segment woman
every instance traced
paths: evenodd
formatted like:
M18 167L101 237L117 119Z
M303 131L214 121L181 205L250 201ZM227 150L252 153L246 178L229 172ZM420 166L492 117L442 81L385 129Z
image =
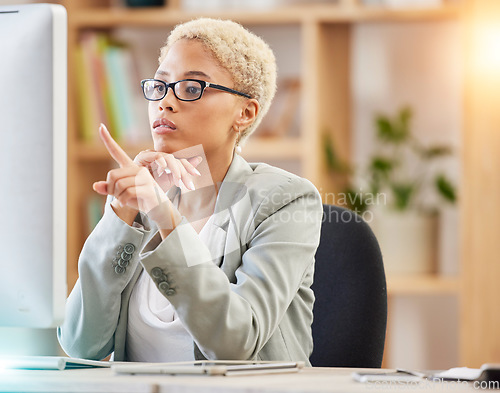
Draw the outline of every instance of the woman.
M202 359L298 360L307 362L312 350L311 322L314 296L310 287L313 279L314 255L319 241L322 207L318 192L309 181L266 164L249 164L236 153L238 145L253 132L269 107L275 91L276 69L274 55L263 41L234 22L204 18L179 25L171 33L159 59L159 66L154 79L142 81L145 98L149 100L149 116L155 150L143 151L132 161L101 126L99 135L120 167L109 172L106 180L94 184L94 191L109 196L103 217L85 243L79 261L79 278L67 301L66 320L57 333L62 346L70 356L101 359L114 352L114 360L143 361L176 361Z

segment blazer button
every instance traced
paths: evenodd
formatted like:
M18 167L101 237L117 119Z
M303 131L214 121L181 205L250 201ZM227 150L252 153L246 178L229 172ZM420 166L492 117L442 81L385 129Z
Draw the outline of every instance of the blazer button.
M117 263L119 267L120 266L125 268L129 265L129 261L127 260L119 259Z
M128 254L132 254L135 250L135 246L133 244L129 243L127 243L124 247L124 252Z
M175 294L176 293L175 289L171 289L173 288L169 289L164 293L168 296L171 296Z
M169 290L170 286L169 285L166 281L163 281L158 284L158 288L161 289L159 290L165 293Z
M163 273L162 269L158 267L156 267L151 270L151 276L156 279L158 279L162 277Z
M126 253L125 251L121 253L121 259L126 260L124 261L129 261L132 257L133 256L129 253Z
M117 265L115 268L115 272L118 274L124 274L126 270L124 267Z

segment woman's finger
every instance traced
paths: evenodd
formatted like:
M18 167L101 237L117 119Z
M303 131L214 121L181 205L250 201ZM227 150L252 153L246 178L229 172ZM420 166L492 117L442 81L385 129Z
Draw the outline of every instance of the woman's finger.
M187 159L189 163L195 167L197 167L203 160L202 156L195 156Z
M105 181L98 181L93 184L93 189L99 194L104 195L108 195L107 192L107 182Z
M138 153L134 159L134 163L141 166L146 166L144 167L151 165L157 158L161 156L161 153L155 151L149 150L145 150L147 151L142 151Z
M200 156L191 157L187 159L178 159L172 154L150 150L146 150L139 153L134 159L134 163L141 166L147 167L156 180L162 179L164 184L166 179L165 175L172 174L167 178L171 179L176 186L180 186L179 180L181 181L191 190L190 182L191 184L193 179L183 178L185 176L183 170L184 169L191 175L201 176L201 173L195 168L202 162L202 157ZM178 163L174 163L177 159Z
M106 148L110 154L113 159L122 167L128 166L135 163L133 161L118 144L111 136L105 125L101 123L99 130L99 134Z
M107 188L107 195L116 195L115 187L117 182L121 179L129 177L135 178L142 170L146 171L148 169L134 165L132 166L128 166L120 168L113 169L108 172L106 180Z
M126 197L130 197L131 195L131 189L132 189L136 186L137 180L137 176L129 176L127 177L123 177L116 181L115 186L114 192L114 196L122 202L123 202L122 199Z
M133 209L140 210L139 207L139 201L140 197L138 194L138 189L139 188L134 185L130 186L132 187L125 188L127 189L118 196L116 198L122 206L126 206Z
M192 175L186 170L185 165L185 164L182 159L180 160L181 166L180 164L181 179L182 183L186 186L187 189L191 190L195 190L195 187L192 179Z
M180 161L185 169L192 175L201 176L201 174L195 167L188 159L181 159ZM195 159L192 160L195 162L197 166L201 160L199 161Z
M160 176L164 173L169 174L171 173L171 171L168 167L167 161L166 161L164 156L162 155L160 155L156 160L157 168L157 172L158 176Z
M173 178L174 184L178 187L180 187L181 172L180 167L181 165L177 159L172 155L168 154L169 155L164 155L165 160L167 164L167 168L171 171Z

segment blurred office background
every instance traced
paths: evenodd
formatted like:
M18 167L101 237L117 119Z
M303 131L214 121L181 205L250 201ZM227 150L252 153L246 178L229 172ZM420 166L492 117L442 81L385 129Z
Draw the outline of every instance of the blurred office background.
M216 0L176 0L156 1L155 8L146 7L148 2L117 0L89 0L79 2L59 1L68 8L70 28L70 101L70 153L77 155L69 170L87 185L101 177L109 166L96 138L97 124L104 118L115 124L115 135L132 155L149 144L146 105L136 85L141 78L152 77L156 68L158 52L173 25L196 16L228 17L239 21L266 40L276 53L279 70L279 89L275 104L262 128L242 151L247 160L265 161L310 178L320 190L326 203L338 203L344 186L351 181L361 191L367 188L364 170L381 148L376 136L376 119L380 114L394 119L403 108L410 108L412 115L408 129L422 146L446 146L451 153L433 165L410 160L408 176L427 171L432 175L443 172L455 189L457 200L453 203L438 198L430 199L439 214L433 225L431 248L422 266L388 267L389 312L388 333L384 366L423 369L443 369L464 364L462 328L464 317L462 305L464 272L461 257L461 209L463 182L465 75L464 0L274 0L270 1ZM113 105L84 87L93 76L85 71L86 57L98 46L114 50L120 68L126 70L122 80L129 90L128 105L130 116L124 125L120 109L109 110ZM69 246L68 277L70 290L76 279L76 257L85 237L98 219L102 200L94 198L90 189L70 192L70 218L79 223L69 225ZM333 171L327 167L326 146L332 147L340 163L348 163L353 172ZM417 243L414 249L403 249L409 257L400 261L402 265L425 247ZM401 240L394 238L392 246L382 243L383 256L399 252L392 250ZM418 198L427 199L433 192L433 184L428 184ZM375 214L363 216L372 224ZM88 108L101 99L101 107ZM374 206L379 221L383 214ZM116 78L116 67L108 78ZM2 0L0 4L22 3ZM329 143L322 138L325 134L330 136Z

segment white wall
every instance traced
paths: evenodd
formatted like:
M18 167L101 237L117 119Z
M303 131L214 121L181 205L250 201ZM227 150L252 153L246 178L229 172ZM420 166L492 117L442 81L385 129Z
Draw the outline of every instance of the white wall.
M362 162L369 156L374 139L373 124L374 115L379 112L394 114L402 105L410 105L414 110L413 130L423 141L450 143L457 148L457 154L460 146L461 114L462 104L460 30L456 22L428 22L426 23L408 23L360 24L354 28L352 62L353 114L355 157L357 162ZM458 178L458 158L450 168Z
M374 23L360 24L354 28L352 52L353 123L354 132L353 156L358 164L365 163L373 150L374 132L373 120L376 113L394 114L402 105L410 105L414 110L413 130L423 142L450 143L455 149L455 157L446 163L446 171L458 182L460 174L459 158L460 154L462 93L460 29L458 23L449 21L420 23ZM456 366L458 361L458 300L453 297L424 297L398 297L390 299L390 324L389 329L392 339L387 348L389 366L423 369L444 368ZM445 244L440 253L438 269L446 274L457 273L459 264L458 252L457 212L448 212L441 230Z

